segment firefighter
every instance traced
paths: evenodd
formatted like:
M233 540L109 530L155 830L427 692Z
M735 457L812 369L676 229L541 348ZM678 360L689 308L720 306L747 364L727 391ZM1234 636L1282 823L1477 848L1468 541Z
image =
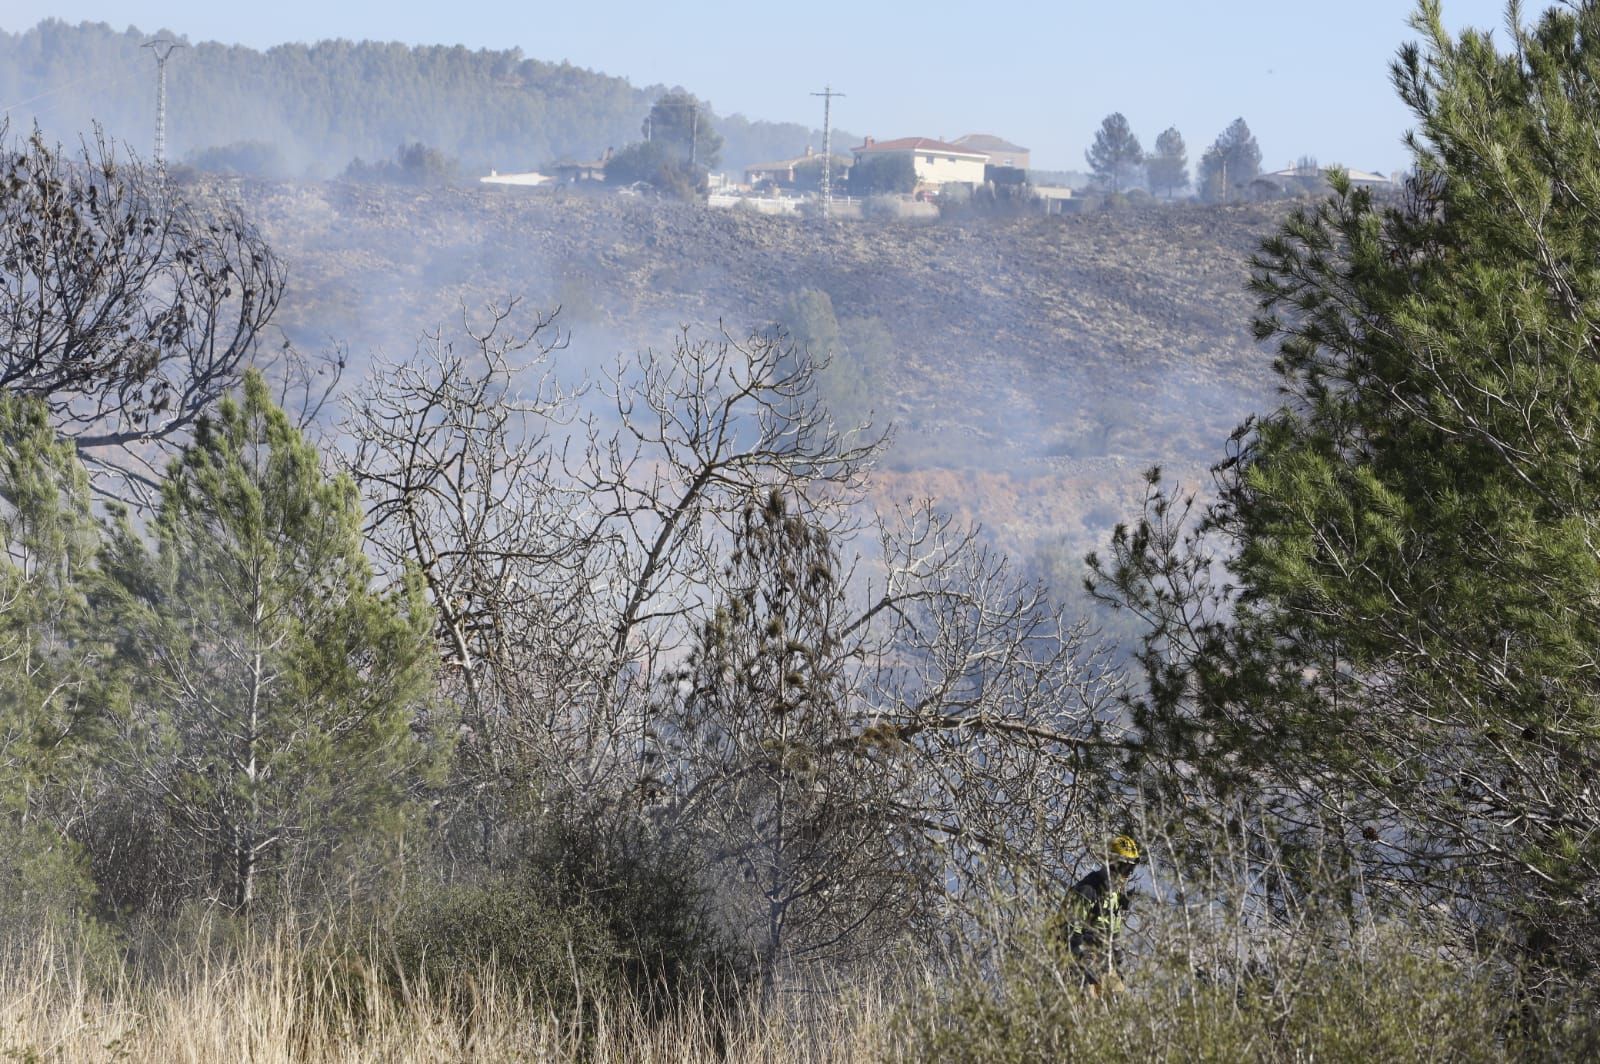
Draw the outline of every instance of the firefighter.
M1052 925L1052 935L1066 946L1081 970L1084 985L1096 996L1104 989L1113 993L1124 987L1116 971L1121 956L1116 944L1124 916L1130 908L1127 884L1141 858L1136 841L1127 835L1118 835L1107 843L1105 864L1082 878L1070 888Z

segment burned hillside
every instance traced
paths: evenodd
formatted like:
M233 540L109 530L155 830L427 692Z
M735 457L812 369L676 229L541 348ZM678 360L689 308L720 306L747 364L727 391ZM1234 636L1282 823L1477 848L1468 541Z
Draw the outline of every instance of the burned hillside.
M339 183L249 183L210 189L243 200L290 265L290 289L279 322L300 347L348 344L354 373L375 353L404 354L424 330L458 324L462 310L519 297L540 308L561 307L560 321L572 336L562 367L573 378L601 367L618 352L663 345L680 327L737 335L781 325L795 292L825 292L839 321L868 325L876 339L870 350L837 352L836 365L872 400L859 409L894 428L895 441L879 472L880 491L893 495L935 493L949 509L979 518L1006 547L1024 550L1040 537L1094 538L1128 501L1140 468L1156 462L1197 479L1218 442L1246 413L1271 400L1266 355L1249 340L1245 260L1280 212L1270 207L1167 209L1061 217L832 224L614 195L452 188L423 191Z

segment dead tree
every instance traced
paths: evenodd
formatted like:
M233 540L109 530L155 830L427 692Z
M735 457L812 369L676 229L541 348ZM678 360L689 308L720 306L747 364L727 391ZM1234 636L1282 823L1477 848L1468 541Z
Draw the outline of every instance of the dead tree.
M584 411L579 396L557 389L548 358L562 343L549 316L516 333L513 306L456 345L431 335L407 364L381 366L349 406L350 470L368 498L368 536L389 568L413 567L425 578L438 619L438 639L451 693L462 714L463 792L481 795L519 779L595 802L627 794L634 809L647 800L650 774L644 763L651 723L651 680L685 647L698 606L715 586L721 551L739 504L757 486L776 483L843 506L877 442L840 439L811 400L810 369L794 366L775 341L679 338L671 351L622 362L592 394L599 400ZM494 803L475 800L478 842L489 844Z
M592 663L602 653L593 640L600 623L588 613L587 534L569 519L581 501L554 476L558 448L553 434L570 428L572 395L559 392L550 373L549 356L565 345L551 315L537 315L519 327L515 302L477 328L464 319L460 344L429 333L408 362L378 364L348 405L343 428L353 444L346 465L367 498L367 537L381 564L395 574L410 569L421 575L433 605L445 695L460 715L457 776L480 849L489 844L496 812L490 791L541 763L561 694L591 685Z
M45 401L59 432L72 439L90 468L119 476L97 478L102 492L156 480L163 445L182 437L217 397L236 386L283 294L285 267L236 207L201 207L157 183L156 174L123 159L99 136L71 156L47 145L38 131L21 144L10 142L6 125L0 123L0 388Z
M839 543L774 491L746 503L745 526L732 541L718 604L706 618L657 724L665 820L696 834L732 923L747 935L769 991L789 972L871 957L911 937L922 939L981 911L994 889L1041 883L1070 866L1094 811L1079 799L1094 754L1121 744L1109 674L1083 665L1086 634L1048 607L1042 588L1016 578L967 531L923 505L882 524L877 555L840 563Z
M577 801L597 815L634 817L697 843L705 874L760 957L770 987L788 970L858 958L1003 884L1067 868L1081 843L1079 790L1091 755L1119 743L1108 680L1082 665L1084 636L1047 607L1045 596L928 504L879 520L861 508L864 475L881 439L839 434L815 398L813 368L772 339L680 334L671 350L624 361L581 402L558 392L548 378L548 320L512 340L499 319L456 350L431 339L408 365L381 369L352 410L353 470L369 497L369 532L388 564L422 572L439 613L439 647L464 717L461 792L488 795L513 780L539 801ZM495 801L478 812L479 841L492 842Z
M679 663L707 606L716 601L723 556L750 498L777 489L834 530L850 525L867 466L883 444L882 435L838 432L816 397L814 365L796 358L781 340L759 334L738 342L726 334L696 339L685 330L669 353L645 352L634 363L620 362L602 388L615 410L609 419L590 418L585 452L566 471L591 508L594 571L602 576L603 613L608 617L609 656L582 742L593 780L621 772L642 804L649 803L654 771L648 763L655 723L654 684Z

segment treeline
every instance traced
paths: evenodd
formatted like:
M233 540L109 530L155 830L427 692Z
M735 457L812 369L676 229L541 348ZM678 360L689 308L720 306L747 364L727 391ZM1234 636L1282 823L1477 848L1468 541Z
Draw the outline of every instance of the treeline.
M1203 154L1191 179L1186 143L1177 127L1169 127L1157 137L1152 151L1146 151L1124 115L1119 112L1105 116L1085 157L1099 190L1116 194L1143 188L1158 197L1170 199L1193 188L1195 195L1204 202L1215 203L1246 200L1254 196L1252 184L1260 173L1261 152L1244 118L1235 119Z
M265 51L201 41L175 53L168 66L168 158L274 177L337 176L354 160L388 161L402 145L419 143L457 161L467 171L531 169L559 159L593 160L638 138L639 123L663 89L636 88L627 81L570 65L527 58L517 49L499 51L342 40L276 46ZM30 30L0 34L0 102L18 128L36 118L52 138L70 143L96 123L148 156L154 122L154 61L142 45L153 36L132 28L119 32L107 25L46 20ZM730 166L793 155L821 136L799 125L753 121L736 115L717 118Z

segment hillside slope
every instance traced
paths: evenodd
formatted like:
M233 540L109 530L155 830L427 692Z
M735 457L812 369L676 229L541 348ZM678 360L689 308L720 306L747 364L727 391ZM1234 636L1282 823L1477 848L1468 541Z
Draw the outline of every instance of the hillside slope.
M560 306L574 346L561 357L577 373L621 351L666 344L680 325L741 334L776 321L790 295L805 288L827 292L838 315L878 322L893 342L874 407L896 426L897 440L878 481L889 495L933 493L988 524L1014 550L1055 535L1099 534L1138 488L1138 470L1156 462L1198 479L1238 419L1272 399L1268 356L1250 340L1246 258L1279 217L1276 208L1178 209L1059 218L833 225L615 196L463 189L422 192L351 185L248 183L227 190L245 200L292 267L291 292L280 321L302 345L344 339L358 362L370 352L405 353L424 329L459 322L461 309L521 296L537 307Z

